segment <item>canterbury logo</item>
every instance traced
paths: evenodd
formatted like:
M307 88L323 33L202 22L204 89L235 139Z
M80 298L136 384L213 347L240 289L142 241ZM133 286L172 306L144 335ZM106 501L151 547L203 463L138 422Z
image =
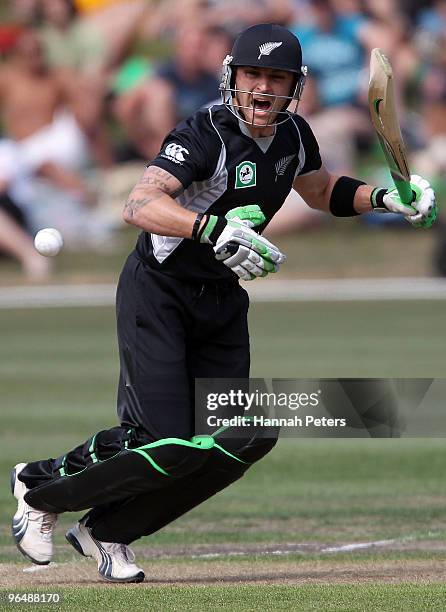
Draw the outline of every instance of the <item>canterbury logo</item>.
M276 172L276 176L275 180L277 183L277 180L278 176L282 176L285 174L286 170L293 159L296 155L297 154L293 154L282 158L276 162L275 167Z
M185 154L189 155L189 151L185 148L178 144L171 143L166 146L163 157L166 157L172 161L179 163L185 161L184 153Z
M262 55L266 56L271 54L272 51L279 47L284 43L281 42L270 42L260 45L259 48L260 53L257 60L261 60Z

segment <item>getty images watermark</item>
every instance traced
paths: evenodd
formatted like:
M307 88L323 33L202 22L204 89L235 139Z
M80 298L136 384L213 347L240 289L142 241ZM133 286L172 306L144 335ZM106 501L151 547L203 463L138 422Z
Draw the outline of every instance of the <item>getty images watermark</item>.
M195 433L244 437L256 427L256 435L270 435L273 428L280 428L280 436L297 437L427 437L446 437L446 413L443 408L446 398L446 379L197 379L195 387Z
M302 408L315 408L320 405L322 390L318 390L310 393L302 392L279 393L256 390L252 392L247 392L240 389L232 389L227 392L211 392L206 394L206 407L209 412L216 412L223 408L231 408L243 410L243 414L236 414L232 416L220 416L216 413L208 415L206 419L207 425L211 427L307 427L311 426L318 427L346 427L346 418L317 417L313 414L306 414L302 417L292 413ZM291 414L279 416L276 412L288 410ZM265 408L269 412L264 412Z

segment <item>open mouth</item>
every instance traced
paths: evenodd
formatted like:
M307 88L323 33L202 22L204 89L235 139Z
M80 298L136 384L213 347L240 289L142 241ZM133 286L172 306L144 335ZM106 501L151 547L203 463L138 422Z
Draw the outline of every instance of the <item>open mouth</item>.
M252 102L253 109L257 112L267 112L271 110L272 106L272 105L271 101L267 100L254 99Z

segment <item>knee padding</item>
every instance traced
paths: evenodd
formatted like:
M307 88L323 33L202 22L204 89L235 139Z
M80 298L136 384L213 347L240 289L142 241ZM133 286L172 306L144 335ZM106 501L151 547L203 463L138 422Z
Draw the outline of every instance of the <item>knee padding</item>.
M29 491L25 497L25 501L35 508L46 511L57 512L83 510L99 504L109 503L121 499L166 486L176 479L192 473L205 463L215 443L211 436L199 436L190 441L174 438L169 438L150 443L136 448L118 451L113 457L101 460L92 452L93 462L80 471L72 474L66 471L66 465L62 462L58 477Z
M277 442L277 438L256 438L248 441L241 447L237 451L237 456L251 464L256 462L263 458L266 454L270 452Z
M225 452L229 456L231 455L240 461L249 464L254 463L270 452L277 442L279 432L279 428L268 428L267 432L261 428L253 428L250 437L245 434L250 431L246 427L242 432L240 428L236 429L237 437L233 436L232 428L228 428L221 434L214 434L216 447L220 447L221 452Z

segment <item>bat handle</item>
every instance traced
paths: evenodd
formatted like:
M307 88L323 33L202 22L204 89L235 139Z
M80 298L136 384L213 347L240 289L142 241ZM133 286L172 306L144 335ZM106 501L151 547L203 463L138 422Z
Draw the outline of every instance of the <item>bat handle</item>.
M412 203L414 199L414 194L410 182L399 178L393 177L394 182L399 195L401 199L402 203L407 205Z

